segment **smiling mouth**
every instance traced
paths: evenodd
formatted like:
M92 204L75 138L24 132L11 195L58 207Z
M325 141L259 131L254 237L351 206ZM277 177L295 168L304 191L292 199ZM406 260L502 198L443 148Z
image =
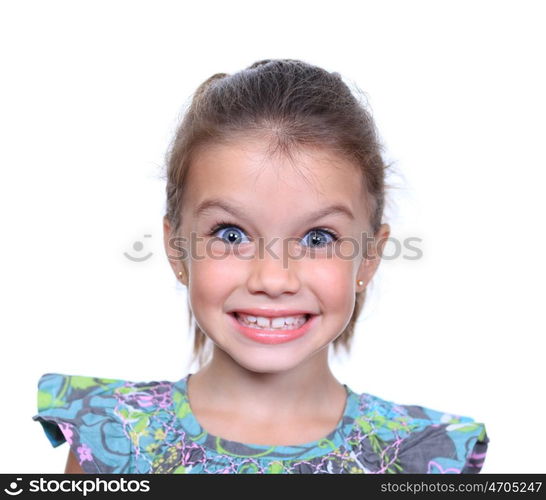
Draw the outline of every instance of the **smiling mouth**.
M290 331L298 330L304 326L315 315L309 314L303 315L304 319L292 324L286 324L281 327L269 328L266 326L262 326L257 323L246 321L236 312L233 312L229 314L236 319L236 321L243 326L249 328L259 331L277 332Z

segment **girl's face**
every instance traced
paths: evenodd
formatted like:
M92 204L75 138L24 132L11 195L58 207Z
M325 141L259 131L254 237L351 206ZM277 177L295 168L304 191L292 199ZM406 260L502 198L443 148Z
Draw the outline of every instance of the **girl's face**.
M356 290L362 291L372 277L379 263L382 247L389 234L389 225L383 225L373 245L368 244L368 259L364 259L366 241L361 234L367 231L371 239L365 195L359 170L345 159L320 148L308 148L292 154L292 162L281 155L269 155L269 140L254 139L210 146L201 150L194 159L187 177L182 210L182 232L187 258L184 268L180 261L170 259L175 272L185 270L182 280L188 287L190 307L199 326L215 344L241 366L254 372L271 373L292 369L311 358L326 347L343 332L352 315ZM265 332L240 326L233 312L250 309L284 310L306 312L312 315L297 335L287 332ZM164 224L166 250L170 257L174 255L169 224L166 218ZM364 280L362 287L357 285L356 280ZM325 214L327 207L338 207Z

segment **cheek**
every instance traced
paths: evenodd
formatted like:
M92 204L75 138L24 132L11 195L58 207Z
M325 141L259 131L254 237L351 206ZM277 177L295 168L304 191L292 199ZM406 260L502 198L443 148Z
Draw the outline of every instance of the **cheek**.
M331 312L339 311L340 313L344 314L348 308L353 306L354 300L354 287L352 283L353 275L353 261L336 258L321 261L310 270L310 277L309 287L319 296L323 305Z
M210 337L212 332L216 331L214 324L218 311L222 311L225 301L231 290L229 273L226 268L225 261L212 259L208 257L201 260L193 258L190 262L190 277L188 291L188 296L189 306L195 320L201 329Z
M222 256L222 253L212 254L214 250L210 250L206 257L195 258L191 260L189 273L190 277L189 290L190 300L193 306L197 304L202 307L222 307L225 302L226 298L238 284L240 280L241 273L238 269L241 263L237 264L236 259L227 255Z

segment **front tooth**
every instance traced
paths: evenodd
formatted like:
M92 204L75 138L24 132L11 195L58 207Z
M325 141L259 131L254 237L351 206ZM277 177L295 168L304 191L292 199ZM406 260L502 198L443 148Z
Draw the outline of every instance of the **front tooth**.
M271 326L274 328L280 328L284 326L285 324L285 319L281 317L277 318L274 318L271 322Z
M269 328L270 326L270 320L264 317L257 317L257 323L259 326Z

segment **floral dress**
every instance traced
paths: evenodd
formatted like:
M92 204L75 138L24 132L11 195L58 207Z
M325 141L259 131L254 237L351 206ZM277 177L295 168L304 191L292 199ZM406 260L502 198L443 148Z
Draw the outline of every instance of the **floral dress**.
M336 428L323 438L309 443L291 446L270 446L240 443L212 435L202 428L192 412L188 401L187 384L190 374L176 382L164 381L140 382L49 373L40 378L38 386L38 413L32 419L40 422L52 446L57 447L66 441L85 473L117 473L170 474L193 473L236 474L248 473L285 474L318 473L478 473L482 467L489 441L484 424L475 422L472 418L433 410L422 406L397 404L367 393L357 394L345 385L347 397L344 413Z

